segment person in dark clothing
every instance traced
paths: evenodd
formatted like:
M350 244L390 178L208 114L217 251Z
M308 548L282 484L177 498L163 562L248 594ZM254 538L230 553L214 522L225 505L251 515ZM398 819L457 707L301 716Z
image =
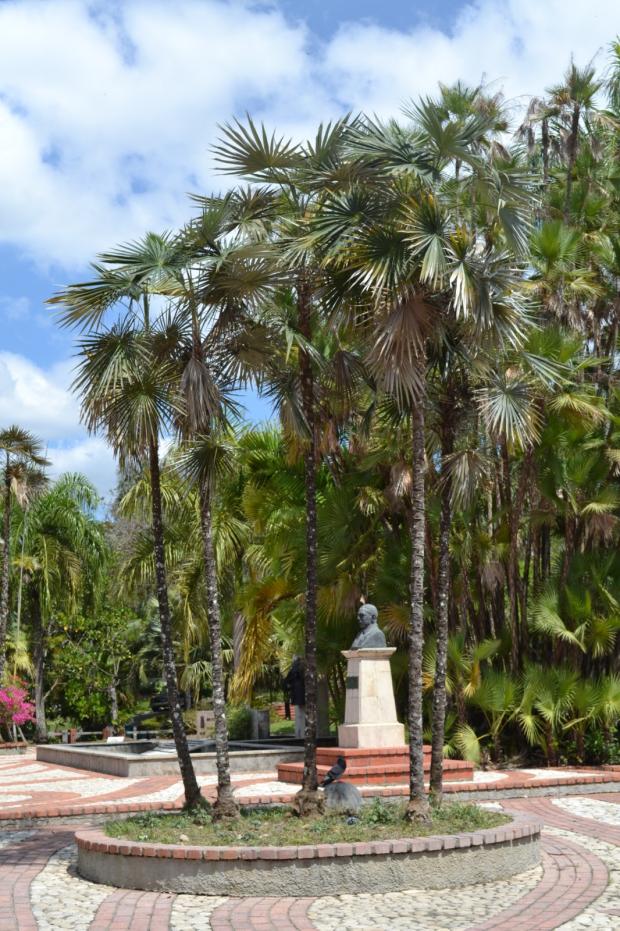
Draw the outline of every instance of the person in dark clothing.
M295 706L295 737L303 737L305 729L305 672L302 659L298 656L294 656L292 664L288 672L283 681L285 692L291 704Z

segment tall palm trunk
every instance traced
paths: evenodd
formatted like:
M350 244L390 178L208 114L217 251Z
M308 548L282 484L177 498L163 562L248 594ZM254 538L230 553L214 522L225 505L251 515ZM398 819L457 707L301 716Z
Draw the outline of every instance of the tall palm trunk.
M209 633L211 657L217 776L217 799L214 809L214 818L228 818L237 816L238 808L233 795L230 772L223 660L222 635L216 562L213 541L211 490L207 479L203 479L199 486L205 581L208 601L207 618ZM192 317L192 355L199 364L206 369L206 360L201 338L200 321L192 286L190 282ZM193 404L189 391L190 422L196 432L208 434L210 430L209 414L200 403Z
M4 505L2 553L3 557L0 596L0 683L3 678L6 659L6 637L8 621L9 603L10 546L11 506L11 481L9 469L9 460L7 455L4 477Z
M510 458L507 443L503 439L501 447L502 480L503 504L506 510L509 535L509 541L507 567L507 574L510 616L511 638L511 668L514 673L518 668L519 621L516 567L518 564L517 541L514 517Z
M204 558L205 579L208 603L207 616L209 631L212 674L213 704L215 732L216 762L218 782L217 787L217 800L214 807L214 816L218 818L235 817L238 813L238 808L233 795L229 763L228 733L226 716L221 623L219 603L216 562L213 541L211 492L207 481L202 481L200 487L201 524Z
M410 626L408 640L409 692L408 715L410 758L410 790L407 817L411 820L429 820L429 808L424 785L423 735L423 685L422 676L423 630L425 523L425 427L424 400L422 396L415 405L412 415L412 459L413 475L409 526L411 545L410 578Z
M35 738L38 744L47 742L47 730L45 704L44 678L46 649L45 642L45 633L42 615L39 591L35 582L33 586L32 599L32 624L33 646L34 680L35 714Z
M519 572L519 527L526 497L527 485L530 475L533 450L529 447L524 456L517 488L513 497L510 458L505 439L502 443L502 460L505 500L508 517L509 540L508 557L508 583L511 624L511 671L516 675L521 667L521 645L525 637L525 615L520 609L523 605L521 578Z
M304 763L302 789L295 798L294 806L299 815L313 814L323 803L317 789L318 781L316 755L317 743L317 651L316 647L317 625L317 521L316 498L316 434L314 384L311 361L303 350L300 354L300 375L303 410L309 434L304 457L306 511L306 595L305 618L305 712ZM308 293L302 281L299 291L299 328L308 342L311 337L310 310Z
M564 222L568 223L570 216L570 207L572 191L573 173L577 154L579 126L581 107L575 102L573 109L571 120L571 128L567 145L568 153L564 209L563 216Z
M197 782L189 750L180 703L173 644L172 623L168 597L162 514L159 453L157 440L152 440L149 445L149 465L151 482L152 514L157 595L161 629L163 661L169 707L176 750L185 793L185 804L188 809L198 806L203 799Z
M441 800L442 793L446 698L446 681L449 611L450 577L450 557L449 546L452 517L451 496L451 481L446 471L446 464L453 448L453 428L450 418L450 411L445 410L442 443L441 507L439 537L438 597L436 617L436 661L433 690L432 711L432 743L430 785L431 796L437 801Z
M543 181L546 189L549 178L549 127L548 118L544 117L541 122L542 136L542 152L543 174Z

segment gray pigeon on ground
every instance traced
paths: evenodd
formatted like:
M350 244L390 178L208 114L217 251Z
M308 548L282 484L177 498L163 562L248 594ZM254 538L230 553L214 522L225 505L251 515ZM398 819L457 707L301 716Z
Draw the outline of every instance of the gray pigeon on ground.
M339 756L335 765L331 767L320 784L323 789L341 777L346 770L347 765L345 759L341 756Z

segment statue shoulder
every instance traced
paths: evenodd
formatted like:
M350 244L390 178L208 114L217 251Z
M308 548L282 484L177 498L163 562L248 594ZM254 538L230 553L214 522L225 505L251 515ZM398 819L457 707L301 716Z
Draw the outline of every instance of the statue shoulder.
M369 647L385 647L387 644L384 632L376 625L373 630L369 634L367 643L365 645Z
M381 648L387 646L385 635L381 629L374 624L373 627L360 633L354 640L350 649Z

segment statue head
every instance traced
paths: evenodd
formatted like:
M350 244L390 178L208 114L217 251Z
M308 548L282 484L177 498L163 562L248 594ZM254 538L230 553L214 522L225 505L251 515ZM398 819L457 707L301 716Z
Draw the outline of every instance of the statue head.
M362 604L358 611L358 620L361 630L365 630L373 624L377 624L378 614L377 608L371 604Z

